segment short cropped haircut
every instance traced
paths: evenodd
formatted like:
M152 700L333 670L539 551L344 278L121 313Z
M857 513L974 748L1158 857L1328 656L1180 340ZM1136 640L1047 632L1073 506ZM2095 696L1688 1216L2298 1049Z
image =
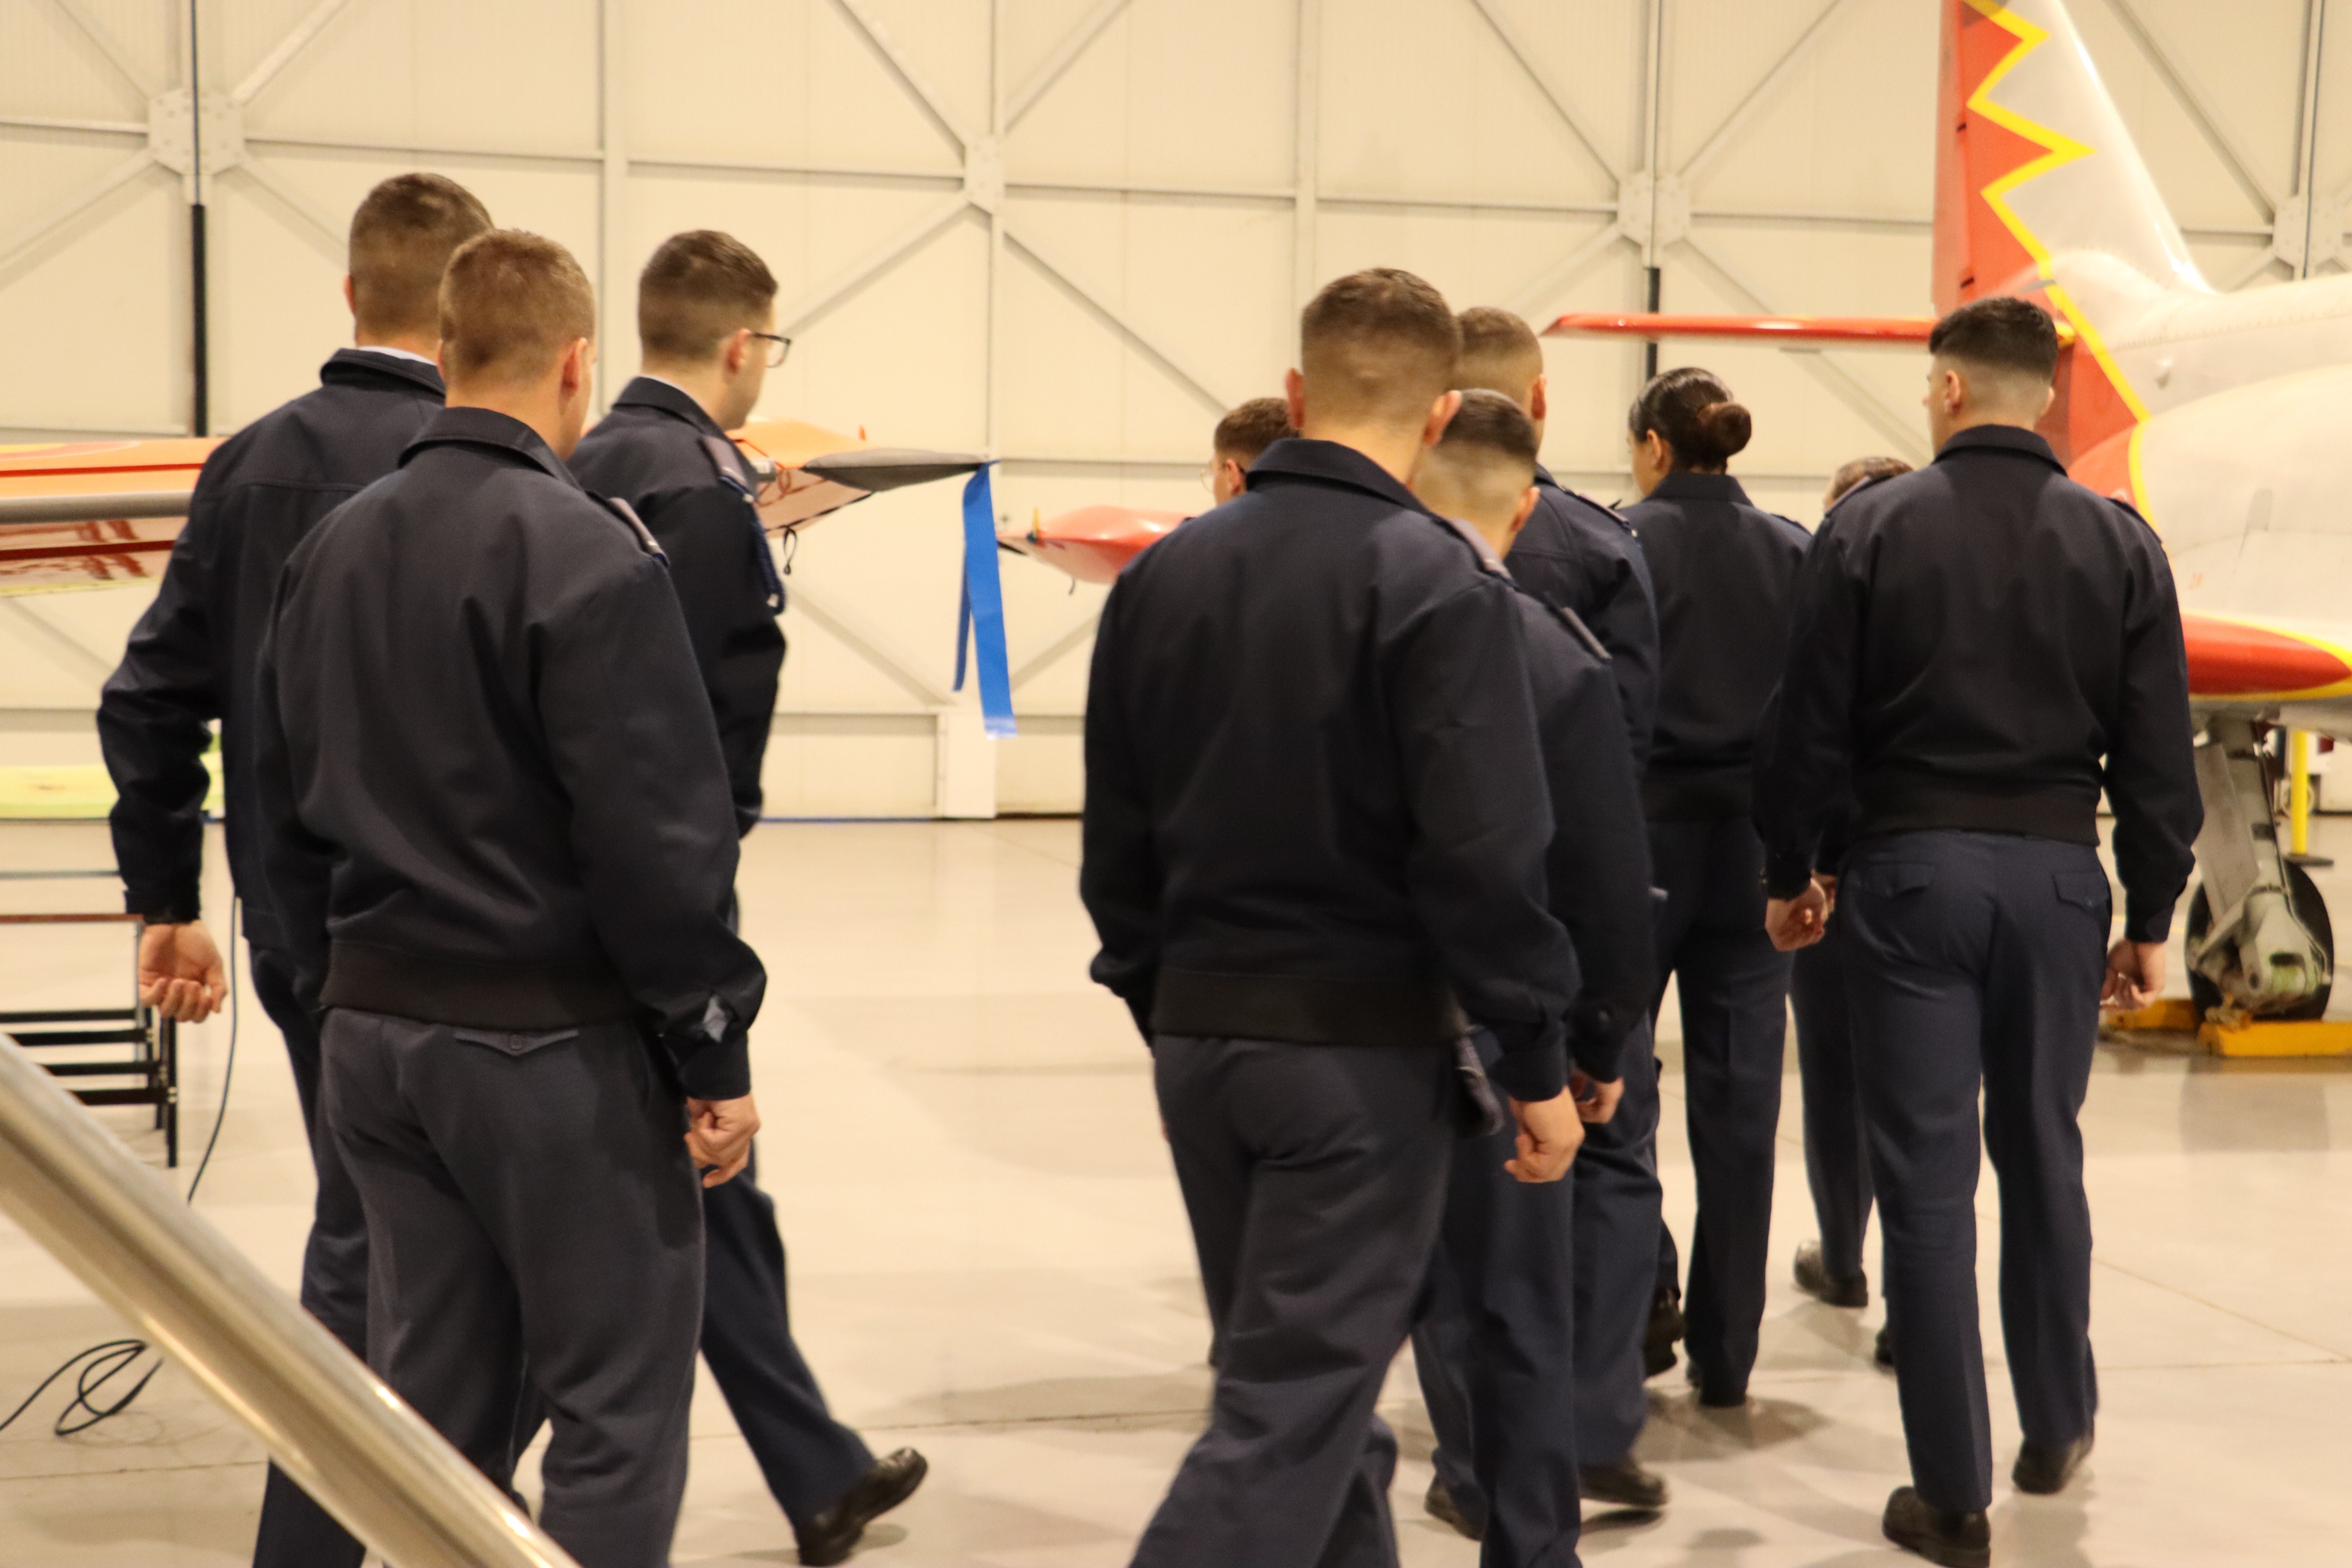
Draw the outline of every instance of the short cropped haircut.
M1979 299L1958 307L1937 322L1929 341L1930 353L1995 373L2031 378L2045 385L2053 382L2061 348L2055 324L2049 312L2026 300L2002 296Z
M1532 420L1512 396L1495 389L1475 388L1465 392L1461 407L1445 429L1437 448L1440 453L1464 453L1474 450L1498 457L1527 471L1529 481L1538 460L1538 439Z
M494 226L486 208L470 192L443 175L419 172L392 176L373 186L354 212L349 232L347 267L352 281L356 326L362 335L373 337L425 335L436 331L439 283L452 256L463 244Z
M1261 397L1246 401L1227 412L1218 422L1213 437L1213 452L1220 458L1229 458L1241 461L1245 468L1277 440L1296 437L1299 432L1290 424L1286 401L1276 397Z
M747 247L723 232L700 229L674 235L657 248L640 275L638 296L638 323L643 353L647 359L695 362L709 359L735 331L764 329L777 291L776 281L763 261Z
M594 337L595 313L593 286L577 262L562 245L520 230L493 229L465 244L451 259L441 283L439 310L443 363L453 382L530 383L547 374L575 340Z
M1496 307L1475 307L1461 312L1462 348L1452 384L1464 392L1484 387L1517 398L1523 397L1545 370L1539 339L1527 321L1513 312Z
M1874 456L1853 459L1841 466L1832 476L1828 489L1827 504L1832 506L1855 489L1869 481L1895 477L1913 471L1914 466L1906 460L1893 456Z
M1419 417L1449 389L1461 345L1460 327L1444 299L1433 286L1407 271L1382 268L1355 272L1329 282L1306 307L1301 321L1301 367L1310 406L1345 417L1398 421Z

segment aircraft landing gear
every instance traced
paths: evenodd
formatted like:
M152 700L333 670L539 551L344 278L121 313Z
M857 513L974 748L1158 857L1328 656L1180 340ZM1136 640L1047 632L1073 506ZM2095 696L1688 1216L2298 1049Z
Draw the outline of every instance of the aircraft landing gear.
M2219 715L2210 721L2196 763L2206 822L2195 847L2203 879L2191 900L2185 937L2191 990L2200 1017L2221 1006L2268 1020L2317 1019L2324 1015L2331 993L2334 958L2332 925L2324 901L2307 872L2281 855L2269 786L2248 718Z

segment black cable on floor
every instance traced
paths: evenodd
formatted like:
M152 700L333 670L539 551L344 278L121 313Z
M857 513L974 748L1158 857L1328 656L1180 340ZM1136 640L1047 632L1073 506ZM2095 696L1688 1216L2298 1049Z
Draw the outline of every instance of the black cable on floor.
M50 1373L0 1423L0 1432L16 1422L46 1389L79 1365L72 1396L52 1424L53 1435L62 1438L78 1435L126 1410L163 1368L161 1357L120 1398L102 1407L92 1402L110 1382L127 1372L152 1347L143 1339L129 1338L107 1341L77 1352ZM191 1206L208 1167L225 1123L236 1055L241 1013L236 935L241 901L233 899L228 932L228 969L231 1027L215 1121L185 1195ZM74 1419L77 1411L88 1413L84 1419Z

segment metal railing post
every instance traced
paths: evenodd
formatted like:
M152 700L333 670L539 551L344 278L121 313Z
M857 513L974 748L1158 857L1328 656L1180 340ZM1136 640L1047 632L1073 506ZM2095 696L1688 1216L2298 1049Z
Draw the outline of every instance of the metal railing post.
M176 1362L263 1442L274 1459L311 1495L396 1568L576 1568L573 1559L331 1335L58 1086L13 1040L0 1035L0 1203L33 1237Z

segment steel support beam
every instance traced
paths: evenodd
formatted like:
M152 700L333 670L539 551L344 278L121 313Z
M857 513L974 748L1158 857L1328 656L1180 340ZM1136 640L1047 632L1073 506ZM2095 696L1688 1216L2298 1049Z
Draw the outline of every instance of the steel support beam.
M833 0L836 7L899 81L927 116L954 145L960 157L968 153L973 138L961 127L912 62L903 54L890 32L868 9L869 0Z
M1318 223L1320 100L1323 0L1297 0L1295 32L1292 304L1294 310L1303 310L1318 288L1317 244Z
M1097 607L1079 622L1025 659L1011 672L1009 683L1011 689L1017 692L1025 684L1074 652L1091 644L1102 613Z
M1124 312L1075 279L1069 272L1042 254L1017 228L1008 228L1004 238L1050 280L1126 339L1131 346L1156 363L1210 411L1222 416L1233 404L1134 322Z
M157 164L150 153L142 148L100 179L66 198L0 242L0 274L5 274L9 268L57 231L119 188Z
M1062 40L1036 72L1006 104L1001 104L995 125L998 137L1007 135L1111 23L1127 9L1130 0L1099 0L1096 5ZM992 40L1000 40L1003 29L992 19ZM993 47L1001 56L1001 40Z
M971 205L961 189L779 314L778 332L794 337L845 300L917 249L950 224L960 218Z
M346 5L349 0L321 0L247 76L231 92L231 100L240 108L247 106L326 26Z
M1496 0L1468 0L1508 53L1591 158L1612 181L1622 179L1624 173L1602 151L1599 142L1574 110L1572 98L1541 64L1517 27Z
M348 239L348 226L340 226L311 204L310 200L255 159L247 158L237 166L237 173L256 184L300 220L314 237L323 240L338 258L345 254Z
M625 75L624 65L624 7L621 0L601 0L598 27L599 64L598 121L600 147L597 298L601 345L596 380L598 411L608 409L619 388L614 374L621 345L635 338L634 290L625 287L623 269L627 243L626 213L627 183Z
M2230 175L2267 220L2273 219L2283 198L2256 171L2253 162L2188 80L2184 69L2175 61L2152 26L2138 13L2133 0L2105 0L2109 9L2228 171Z
M1702 169L1727 148L1815 45L1832 22L1850 5L1852 0L1830 0L1799 37L1681 166L1676 174L1686 185L1694 182Z
M83 0L54 0L57 6L89 40L121 76L138 94L142 103L152 99L159 90L142 72L109 30L90 15Z

